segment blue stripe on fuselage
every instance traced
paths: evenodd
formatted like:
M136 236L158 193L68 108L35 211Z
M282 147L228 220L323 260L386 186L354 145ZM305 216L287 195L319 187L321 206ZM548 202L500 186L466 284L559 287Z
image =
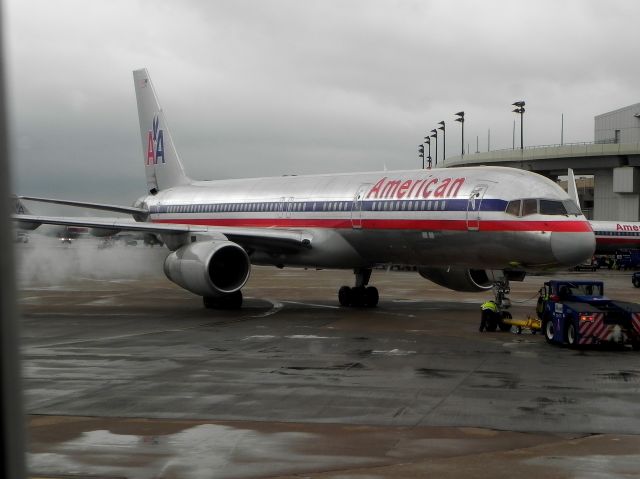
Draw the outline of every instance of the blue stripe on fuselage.
M288 212L334 212L353 211L355 202L351 201L300 201L292 202L272 201L270 202L254 202L228 203L157 205L151 206L149 211L153 214L172 213L188 214L207 213L254 212L275 212L282 211L283 204ZM363 200L361 206L361 211L458 211L477 210L470 207L470 201L466 199L448 199L410 200L404 199L396 200ZM508 202L500 199L484 199L480 204L480 211L504 212Z

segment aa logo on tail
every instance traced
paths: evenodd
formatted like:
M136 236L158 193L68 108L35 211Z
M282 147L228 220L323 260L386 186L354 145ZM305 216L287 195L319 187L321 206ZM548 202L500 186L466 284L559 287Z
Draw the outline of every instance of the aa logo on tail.
M157 113L153 119L152 130L148 130L148 141L146 166L155 165L159 163L165 163L163 134L163 130L159 128L159 119Z

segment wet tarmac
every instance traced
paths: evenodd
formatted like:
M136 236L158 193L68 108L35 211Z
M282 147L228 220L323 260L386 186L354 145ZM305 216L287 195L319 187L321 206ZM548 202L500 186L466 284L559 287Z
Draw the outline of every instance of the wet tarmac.
M124 247L102 252L77 246L51 249L44 257L25 247L20 268L25 407L28 413L29 467L33 477L167 478L258 477L513 477L514 471L525 477L634 477L640 474L640 354L629 349L570 349L548 345L539 334L478 333L479 305L491 294L457 293L439 287L410 272L374 271L371 282L380 289L381 303L376 309L350 309L337 306L337 288L354 280L351 272L255 268L245 291L245 307L240 311L203 310L199 299L160 276L162 249ZM632 287L629 272L566 273L573 277L605 279L608 296L640 302L639 290ZM514 317L534 315L536 292L546 278L539 275L511 285ZM134 260L147 267L141 271L128 265Z

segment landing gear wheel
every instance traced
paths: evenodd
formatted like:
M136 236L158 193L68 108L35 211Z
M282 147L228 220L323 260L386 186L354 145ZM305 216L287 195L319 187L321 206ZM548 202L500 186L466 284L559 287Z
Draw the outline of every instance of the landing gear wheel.
M565 336L567 342L570 348L576 348L578 344L577 338L577 334L575 326L573 322L569 322L566 329Z
M501 320L498 325L499 329L504 332L510 331L511 327L511 325L506 323ZM502 319L512 319L512 316L508 311L504 311L500 314L502 314Z
M203 297L203 304L205 308L210 309L214 309L231 310L240 309L242 305L243 300L243 296L241 291L237 291L223 296L217 297Z
M640 279L638 279L634 278L632 282L633 282L633 286L637 288L640 288Z
M364 305L368 307L376 307L379 301L379 294L377 288L373 287L374 286L370 286L365 289L364 296Z
M338 290L338 299L341 306L346 307L350 306L355 307L376 307L379 301L379 294L377 288L370 286L367 287L371 274L371 269L365 268L357 268L353 271L356 276L356 283L355 287L343 286Z
M339 302L341 306L346 307L350 306L352 301L352 289L348 286L343 286L339 289L338 296Z
M547 319L543 321L543 328L546 340L550 343L554 342L555 328L555 327L552 320L551 319Z
M366 290L364 286L359 286L351 289L351 305L355 307L360 307L365 306L365 294Z

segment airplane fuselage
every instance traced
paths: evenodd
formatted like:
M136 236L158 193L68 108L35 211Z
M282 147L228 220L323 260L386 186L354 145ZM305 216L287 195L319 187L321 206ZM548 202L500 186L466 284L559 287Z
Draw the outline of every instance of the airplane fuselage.
M588 222L578 211L566 212L568 196L557 184L536 174L520 170L496 167L419 170L208 181L170 188L144 198L152 222L193 225L298 229L313 232L314 244L307 252L291 254L254 254L252 263L343 268L366 267L382 263L395 263L499 269L509 268L538 269L561 267L578 262L590 255L594 247L594 236ZM509 203L525 199L537 201L537 209L514 211L508 212Z
M640 248L640 223L636 222L614 221L589 221L594 231L596 239L596 254L612 254L621 249L635 249Z

